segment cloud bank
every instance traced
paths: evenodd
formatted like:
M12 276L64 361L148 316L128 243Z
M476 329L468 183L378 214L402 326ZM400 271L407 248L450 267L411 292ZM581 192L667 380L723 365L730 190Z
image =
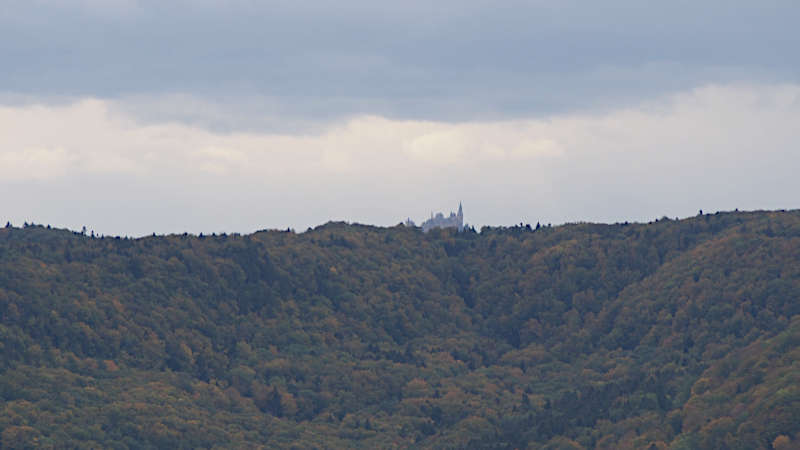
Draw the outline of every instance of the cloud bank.
M573 112L615 109L705 85L741 82L797 83L800 59L793 57L800 43L800 6L796 1L732 2L719 0L655 2L616 0L595 3L575 0L487 2L482 0L378 2L355 0L305 2L98 0L5 0L0 18L0 92L50 101L54 97L139 100L137 120L151 120L153 115L228 131L271 129L278 131L368 114L395 119L460 122L540 117ZM164 113L163 96L189 96L215 108ZM221 108L226 114L212 114Z
M222 131L180 121L143 121L128 112L131 108L110 99L85 98L59 104L8 104L0 107L0 187L5 193L1 208L16 224L26 219L79 228L84 224L103 233L140 235L152 232L249 231L268 227L304 229L335 218L390 226L406 218L421 219L432 209L452 208L463 199L468 221L476 225L529 222L649 220L656 217L693 215L698 209L795 208L800 181L793 172L800 162L796 127L800 120L800 84L728 84L706 86L607 111L485 121L408 120L375 115L357 116L334 121L309 133Z

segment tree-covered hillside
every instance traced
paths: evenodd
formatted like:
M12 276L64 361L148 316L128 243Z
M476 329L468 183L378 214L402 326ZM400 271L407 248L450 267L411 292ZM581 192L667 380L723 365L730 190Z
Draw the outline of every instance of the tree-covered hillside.
M800 447L800 211L708 214L680 221L663 219L650 224L576 224L553 227L483 228L482 232L373 227L331 223L303 233L268 231L251 235L163 236L136 239L100 238L37 226L0 229L0 441L3 448L210 448L215 447L316 448L779 449Z

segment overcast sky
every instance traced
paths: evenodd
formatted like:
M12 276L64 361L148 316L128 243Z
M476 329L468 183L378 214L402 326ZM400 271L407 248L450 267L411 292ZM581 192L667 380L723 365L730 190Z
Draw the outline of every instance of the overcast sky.
M579 221L641 221L733 209L800 208L800 26L800 4L796 1L505 1L313 1L0 0L0 221L43 223L113 235L182 232L248 232L265 228L307 228L333 219L390 226L410 217L418 222L436 210L451 211L463 200L466 220L476 226Z

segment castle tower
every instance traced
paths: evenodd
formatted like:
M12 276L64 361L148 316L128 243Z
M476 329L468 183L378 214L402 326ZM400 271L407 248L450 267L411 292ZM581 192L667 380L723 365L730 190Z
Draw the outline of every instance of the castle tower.
M420 225L424 232L428 231L435 228L456 228L460 231L464 230L463 208L461 202L459 202L459 206L457 214L451 211L448 216L444 216L444 214L440 212L435 214L431 211L431 217Z

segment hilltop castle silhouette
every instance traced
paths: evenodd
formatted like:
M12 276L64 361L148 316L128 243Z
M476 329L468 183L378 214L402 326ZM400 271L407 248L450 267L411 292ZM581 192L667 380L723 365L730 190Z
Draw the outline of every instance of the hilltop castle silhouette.
M431 213L431 218L421 224L421 228L425 233L435 228L456 228L460 231L462 231L464 227L463 218L463 210L461 202L459 202L458 213L450 212L449 217L445 217L441 212L435 214ZM406 224L414 227L414 223L409 219Z

